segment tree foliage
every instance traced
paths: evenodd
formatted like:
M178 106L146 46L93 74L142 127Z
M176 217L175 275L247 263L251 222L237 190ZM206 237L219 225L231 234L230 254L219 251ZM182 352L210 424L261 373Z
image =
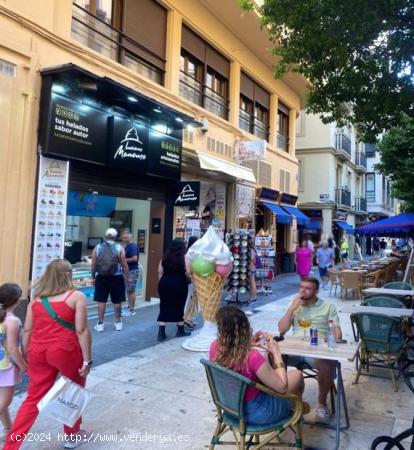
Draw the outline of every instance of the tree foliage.
M290 71L298 72L308 79L310 88L306 110L321 115L325 122L352 123L357 126L366 141L372 141L383 131L398 125L401 117L400 112L414 116L414 0L263 0L262 5L259 9L262 25L267 28L274 43L273 53L279 57L275 70L276 76L280 77ZM244 8L253 8L253 0L239 0ZM352 108L344 108L343 104L350 104Z
M402 114L400 126L392 128L382 139L378 146L381 157L381 162L375 167L383 174L389 176L392 183L393 193L394 196L406 202L406 211L414 212L414 118L404 114Z

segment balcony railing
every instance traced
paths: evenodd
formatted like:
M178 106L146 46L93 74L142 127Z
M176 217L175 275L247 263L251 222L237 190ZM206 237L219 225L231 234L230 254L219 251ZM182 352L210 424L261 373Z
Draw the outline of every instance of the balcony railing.
M146 55L151 60L159 61L162 66L166 61L150 50L141 45L141 44L84 9L79 5L73 2L72 7L72 17L71 34L73 39L107 57L118 62L142 75L162 85L164 71L160 68L155 66L141 56Z
M376 150L376 146L373 144L365 144L365 153L367 157L375 157Z
M269 126L255 117L251 115L246 111L240 108L239 113L239 127L244 130L249 132L257 137L261 139L268 140L269 132Z
M207 86L204 85L200 82L183 71L180 71L180 83L179 88L180 96L190 101L191 102L201 106L220 117L226 119L228 118L229 100L217 93Z
M367 161L366 156L364 153L360 152L356 152L355 157L355 163L357 166L361 166L365 168L366 170L367 166Z
M278 132L276 140L277 140L277 148L287 152L289 151L289 138L286 136Z
M366 191L366 198L367 202L371 202L371 203L376 201L376 196L375 191Z
M355 200L355 210L361 212L367 212L367 202L366 198L358 197L356 197Z
M339 205L351 207L351 194L350 190L345 187L341 187L343 188L337 188L335 191L335 203Z
M346 134L342 133L337 133L336 136L336 141L335 146L336 150L341 150L345 152L350 158L351 156L351 141L349 137Z

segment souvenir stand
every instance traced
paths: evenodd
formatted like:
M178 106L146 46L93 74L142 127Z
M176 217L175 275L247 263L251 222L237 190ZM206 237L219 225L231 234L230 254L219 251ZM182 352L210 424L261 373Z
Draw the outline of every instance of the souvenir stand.
M249 291L249 265L250 261L249 240L251 237L248 230L244 229L240 229L226 235L226 243L231 251L234 259L233 264L233 269L228 279L227 287L229 294L225 299L227 303L247 304L249 300L241 301L240 298L240 294L244 294Z
M272 294L272 290L271 286L265 283L265 280L272 280L274 276L275 255L275 251L272 245L272 239L271 235L256 235L255 240L255 246L257 254L260 259L260 267L256 269L256 274L257 294L263 294L267 295Z

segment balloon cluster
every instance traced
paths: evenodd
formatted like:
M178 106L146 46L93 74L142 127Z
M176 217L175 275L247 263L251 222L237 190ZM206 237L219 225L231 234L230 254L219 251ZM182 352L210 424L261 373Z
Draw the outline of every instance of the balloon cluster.
M218 274L224 279L228 277L232 271L233 265L233 257L228 247L221 239L213 227L209 227L205 235L191 246L186 256L186 268L188 273L194 273L201 276L206 277L214 273L214 272Z

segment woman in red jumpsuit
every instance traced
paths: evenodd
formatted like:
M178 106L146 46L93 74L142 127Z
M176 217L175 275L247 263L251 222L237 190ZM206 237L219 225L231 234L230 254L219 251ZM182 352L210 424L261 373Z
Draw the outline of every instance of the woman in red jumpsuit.
M68 261L61 259L51 262L47 267L45 273L34 286L35 298L28 306L23 332L23 356L27 358L29 382L27 395L18 412L7 438L3 450L18 449L24 441L24 434L28 433L38 415L37 404L54 384L59 373L84 387L92 363L91 356L91 339L88 326L86 297L82 293L73 289L72 278L72 267ZM74 435L86 433L80 429L80 419L72 428L65 426L64 430L66 439L65 448L74 448L80 445L80 438ZM68 328L53 320L40 300L41 297L47 297L51 307L60 319L75 325L74 329Z

